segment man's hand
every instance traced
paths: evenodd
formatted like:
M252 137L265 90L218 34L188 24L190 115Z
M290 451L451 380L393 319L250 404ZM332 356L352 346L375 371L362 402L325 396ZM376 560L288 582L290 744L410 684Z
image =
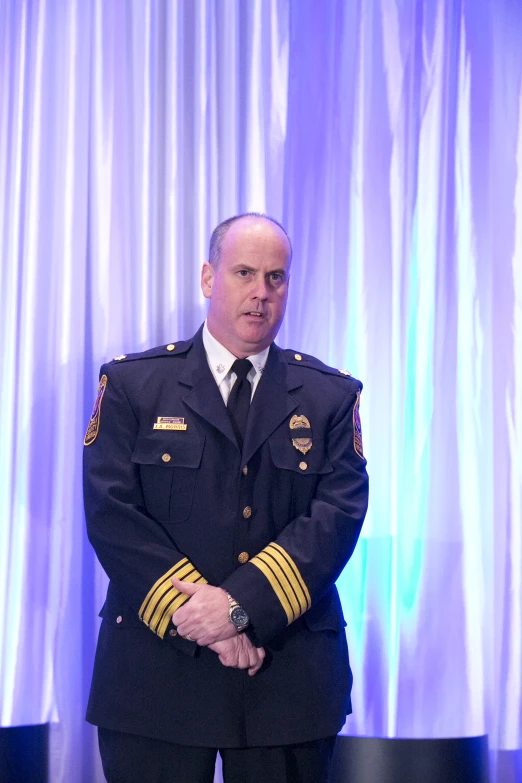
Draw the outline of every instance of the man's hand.
M257 648L252 643L244 634L239 634L232 638L209 645L209 649L217 653L222 664L226 666L242 669L248 668L248 672L251 677L258 672L262 665L265 657L265 652L264 648Z
M173 614L172 620L181 636L197 641L200 646L206 646L238 636L237 630L229 618L229 603L225 589L204 584L195 584L184 582L172 577L171 582L176 589L185 594L191 596L190 600Z

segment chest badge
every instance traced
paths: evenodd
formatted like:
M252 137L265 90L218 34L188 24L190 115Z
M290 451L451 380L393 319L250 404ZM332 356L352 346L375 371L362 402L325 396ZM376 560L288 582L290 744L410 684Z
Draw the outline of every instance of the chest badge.
M295 448L303 454L306 454L312 447L312 435L310 423L306 416L300 415L301 416L294 415L291 419L289 425L292 437L292 443Z
M159 416L153 426L153 430L174 430L183 431L187 430L188 425L185 423L185 419L181 417L175 417Z

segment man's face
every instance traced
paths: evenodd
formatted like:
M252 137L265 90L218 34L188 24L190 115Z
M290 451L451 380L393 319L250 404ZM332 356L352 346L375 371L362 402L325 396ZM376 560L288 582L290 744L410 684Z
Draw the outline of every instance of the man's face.
M238 358L244 358L259 352L271 344L278 331L286 310L289 276L289 244L284 234L278 226L263 218L244 217L232 224L223 240L220 259L217 268L207 263L203 265L201 283L204 296L210 300L207 323L209 330L213 336Z

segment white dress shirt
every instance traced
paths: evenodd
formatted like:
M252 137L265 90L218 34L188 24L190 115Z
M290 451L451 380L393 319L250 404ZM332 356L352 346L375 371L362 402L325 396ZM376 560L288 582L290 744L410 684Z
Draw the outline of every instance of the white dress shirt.
M237 358L210 334L205 320L203 332L203 342L209 366L226 406L232 388L237 377L236 372L231 372L231 368ZM247 376L252 388L252 399L264 369L268 357L269 347L256 354L246 357L253 365Z

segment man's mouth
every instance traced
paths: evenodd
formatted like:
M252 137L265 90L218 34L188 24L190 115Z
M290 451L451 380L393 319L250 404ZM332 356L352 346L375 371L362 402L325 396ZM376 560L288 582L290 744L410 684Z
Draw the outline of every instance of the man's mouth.
M250 312L246 312L245 315L250 316L261 318L263 317L263 313L255 311L248 311Z

